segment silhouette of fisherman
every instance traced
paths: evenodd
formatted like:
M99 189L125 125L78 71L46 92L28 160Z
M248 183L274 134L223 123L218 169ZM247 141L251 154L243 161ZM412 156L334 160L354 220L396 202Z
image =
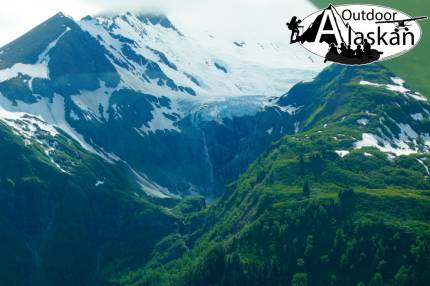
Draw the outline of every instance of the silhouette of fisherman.
M301 20L297 20L297 16L293 16L289 23L287 23L287 27L292 31L291 36L290 42L291 44L299 41L298 39L300 34L299 27L303 27L298 25L301 23ZM296 37L293 36L297 35L296 36Z
M355 56L360 59L362 59L364 55L364 53L362 49L361 50L361 45L357 45L357 47L355 51Z
M364 50L364 54L366 55L370 55L372 53L371 48L371 46L367 39L364 39L363 50Z

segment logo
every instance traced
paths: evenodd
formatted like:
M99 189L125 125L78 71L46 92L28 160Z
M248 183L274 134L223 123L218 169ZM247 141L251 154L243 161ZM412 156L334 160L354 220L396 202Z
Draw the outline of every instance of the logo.
M381 60L385 60L399 56L409 51L417 45L422 35L421 29L418 23L419 20L426 20L427 16L412 17L400 11L386 7L371 5L345 5L335 6L331 4L328 7L310 15L301 20L295 16L288 22L287 26L291 32L291 44L298 43L311 52L325 58L324 62L328 61L348 65L362 65Z

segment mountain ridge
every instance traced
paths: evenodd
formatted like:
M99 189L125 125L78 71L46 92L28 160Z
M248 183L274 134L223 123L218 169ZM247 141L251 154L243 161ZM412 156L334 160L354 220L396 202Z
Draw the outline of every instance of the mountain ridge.
M332 66L321 73L314 82L297 84L284 99L288 103L310 101L310 106L301 110L308 120L296 134L285 136L271 145L228 190L216 203L207 208L194 210L184 215L187 226L180 237L170 235L162 251L154 251L150 262L140 268L112 277L111 284L134 285L428 285L429 222L430 208L428 197L429 177L426 166L429 161L429 151L415 154L398 154L394 151L381 149L379 145L363 147L354 144L359 134L375 130L370 119L367 126L357 121L362 116L382 112L377 108L383 105L391 115L399 111L389 108L403 102L405 94L385 88L362 86L361 81L367 80L380 83L391 82L394 75L378 64L362 68ZM178 250L180 243L190 247L179 258L165 259ZM410 98L405 109L419 108L420 100ZM369 108L368 113L359 111L364 104Z
M237 55L250 49L250 44L240 48L231 43L234 57L219 59L180 33L166 17L147 15L135 16L129 13L111 16L85 17L78 23L62 14L58 14L27 34L1 49L0 60L7 68L0 70L2 105L10 115L14 112L25 112L40 118L47 124L63 130L86 149L111 161L125 160L138 172L156 181L156 185L172 189L171 193L203 192L209 195L213 190L197 177L207 178L213 172L210 161L198 163L179 154L177 147L167 145L166 141L182 141L186 143L173 143L189 151L194 143L199 156L206 157L206 140L197 125L187 123L189 117L200 117L205 121L214 121L223 126L223 121L232 118L250 118L264 108L268 94L263 94L260 98L253 96L269 88L271 82L278 82L275 78L284 78L291 71L295 82L306 74L311 75L313 71L273 68L273 63L244 63L242 59L237 62ZM154 154L148 155L154 142L166 148ZM195 171L186 173L179 169L181 165L196 165ZM136 153L132 154L123 146L125 141L131 142L129 147ZM249 127L241 136L252 136L253 131ZM285 84L277 83L276 90L285 91ZM252 80L258 74L267 75L265 79ZM263 54L279 53L274 50L268 51L259 48ZM28 43L37 38L35 50ZM252 73L251 77L240 75L244 71ZM167 162L161 170L157 164L161 162ZM167 170L172 179L164 179ZM228 109L230 100L236 108ZM252 150L251 160L258 154ZM215 145L220 138L211 138ZM224 160L234 159L233 153ZM196 150L187 156L195 157ZM259 133L264 134L272 125ZM242 139L235 135L234 142ZM214 91L214 86L223 88ZM21 51L12 55L13 51Z

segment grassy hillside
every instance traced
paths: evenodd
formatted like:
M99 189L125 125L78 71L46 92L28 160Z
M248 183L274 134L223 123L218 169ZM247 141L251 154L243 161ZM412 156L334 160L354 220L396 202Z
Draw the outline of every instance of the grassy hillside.
M430 20L419 22L423 32L421 41L418 46L408 53L400 57L383 62L387 67L400 76L416 89L428 97L430 97L430 83L429 79L430 75L430 59L429 55L430 47ZM325 7L331 3L335 5L361 3L383 5L404 11L411 16L430 16L430 6L427 0L411 0L407 1L401 0L378 0L362 1L362 2L354 0L335 0L331 1L323 0L312 0L317 6L322 8Z

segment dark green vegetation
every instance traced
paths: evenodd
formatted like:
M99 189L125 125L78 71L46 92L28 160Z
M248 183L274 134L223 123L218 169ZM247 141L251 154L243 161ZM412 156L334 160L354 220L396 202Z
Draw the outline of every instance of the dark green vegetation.
M430 279L430 180L426 169L429 165L427 138L421 135L430 132L430 123L426 110L430 110L430 103L385 88L394 75L379 65L370 65L363 68L329 67L312 82L299 84L278 100L278 105L300 107L295 114L275 117L276 110L270 109L257 114L254 118L234 119L222 126L201 126L207 137L225 138L212 148L214 159L220 154L235 156L225 151L229 145L235 152L248 154L264 147L262 133L236 141L233 130L267 129L266 122L278 118L288 135L273 143L218 200L208 207L202 197L190 197L179 201L147 198L133 181L129 169L123 163L110 164L83 150L63 133L55 138L55 151L47 155L38 142L27 142L0 124L0 233L2 240L0 251L0 285L271 285L429 285ZM407 156L394 156L381 152L382 142L375 147L353 148L363 133L374 134L389 143L393 149L398 149L401 141L414 153ZM53 138L46 135L42 144L51 146ZM370 81L381 86L361 85L360 80ZM134 100L140 101L156 99L137 95ZM410 115L423 114L422 120L416 120ZM121 105L122 95L116 94L116 102ZM405 134L408 125L416 134ZM350 152L342 158L335 152ZM242 168L246 162L234 162ZM228 175L230 168L221 171Z
M62 15L58 15L35 30L37 37L25 36L14 43L18 58L33 64L36 60L31 50L19 49L34 40L36 49L56 40L67 24L70 29L50 52L51 79L34 79L32 93L23 75L0 85L0 91L11 101L35 102L34 94L50 99L59 91L65 105L65 117L72 127L87 140L124 159L136 169L163 183L176 193L188 190L221 197L208 207L203 197L188 197L181 200L148 198L136 183L136 179L126 164L120 161L111 164L88 152L64 133L52 137L23 117L12 122L21 128L21 136L14 134L10 125L0 124L0 285L286 285L430 285L430 181L429 176L430 104L417 95L395 92L394 74L378 64L357 68L330 66L312 82L298 84L274 104L253 115L216 122L199 120L203 114L194 114L179 121L181 132L158 132L141 136L135 129L147 126L154 108L170 108L171 100L124 89L113 92L108 110L99 105L99 114L90 114L90 120L74 120L72 114L82 119L86 116L71 98L78 88L97 90L102 79L108 86L116 86L118 78L113 67L101 54L102 47ZM371 147L355 148L355 144L363 138L364 133L377 142ZM6 46L0 63L8 67L18 59L8 62L10 46ZM154 63L148 77L167 80ZM402 152L408 156L394 156L380 150ZM127 55L130 59L139 55L129 51ZM34 134L24 141L26 131ZM169 113L173 123L177 115ZM373 84L359 84L363 79ZM298 110L289 114L283 110Z
M395 73L400 76L422 93L428 97L430 94L430 82L428 79L430 75L430 63L428 54L430 49L430 20L420 21L419 24L422 29L422 37L418 46L406 54L394 59L382 63ZM430 6L427 0L410 0L406 1L402 0L373 0L369 1L341 0L328 1L326 0L312 0L317 6L321 8L325 7L331 3L335 5L350 4L373 4L386 6L401 10L413 17L420 16L430 16Z
M355 285L430 285L430 181L425 169L416 159L422 159L428 165L429 155L421 154L391 158L375 148L351 149L354 141L364 132L377 132L384 120L379 120L380 116L393 117L399 122L409 122L407 112L420 108L428 108L428 104L405 100L404 95L381 88L364 87L357 82L364 79L380 83L389 82L392 74L376 64L365 68L350 68L333 66L321 73L314 82L296 85L283 100L285 104L296 104L304 107L296 116L303 119L302 132L283 138L272 145L228 191L217 203L205 209L198 199L185 202L174 211L183 220L180 232L168 236L156 246L150 261L146 266L113 276L111 284L118 285ZM359 126L356 120L371 112L373 117L366 126ZM428 121L415 124L414 129L429 130ZM350 150L350 155L339 157L335 150ZM396 135L395 124L389 124L393 129L391 133Z
M174 232L177 228L177 222L174 216L149 202L135 185L130 183L125 166L108 164L99 158L84 151L67 137L56 138L58 143L53 158L67 167L68 174L62 172L51 162L37 144L25 145L22 139L0 123L0 254L0 285L88 285L91 281L96 284L99 276L122 269L126 265L130 267L144 264L156 243L167 234ZM95 187L97 180L104 180L103 184Z

